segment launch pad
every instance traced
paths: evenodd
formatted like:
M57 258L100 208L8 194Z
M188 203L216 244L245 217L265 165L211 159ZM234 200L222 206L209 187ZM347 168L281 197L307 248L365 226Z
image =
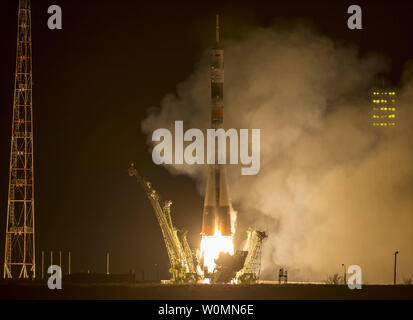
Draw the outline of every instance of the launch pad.
M256 283L259 278L261 263L261 254L262 242L267 236L265 232L250 230L247 231L247 240L243 250L239 250L235 252L221 247L222 237L227 244L229 239L232 245L232 236L227 236L215 237L216 243L202 243L205 238L204 234L201 242L200 250L192 250L187 240L187 231L179 229L174 226L170 208L171 209L172 201L168 200L162 203L159 195L150 182L141 177L132 163L127 173L132 177L135 177L137 181L143 188L153 208L162 232L169 258L171 278L170 283L228 283L232 282L237 283ZM210 256L206 264L205 253L207 248L202 248L202 244L207 245L213 245L217 256ZM214 263L212 269L209 263Z

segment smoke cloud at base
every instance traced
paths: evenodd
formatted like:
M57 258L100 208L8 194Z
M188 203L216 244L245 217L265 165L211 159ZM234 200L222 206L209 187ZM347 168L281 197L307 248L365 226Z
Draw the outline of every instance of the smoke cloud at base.
M380 75L388 71L389 67L386 59L374 54L361 57L355 47L341 45L309 28L300 26L291 28L277 27L252 31L242 40L225 42L224 128L261 129L261 169L257 176L241 176L239 166L228 166L228 176L233 204L238 212L238 238L245 238L244 230L249 226L269 232L269 238L263 243L262 278L273 279L278 275L278 266L288 267L290 280L325 280L330 273L342 273L341 264L362 266L364 283L390 283L393 279L393 251L399 250L399 279L413 277L413 232L413 147L413 115L410 104L413 100L413 68L407 68L397 95L396 128L374 128L367 125L371 104L368 98L369 90L376 86ZM183 120L185 130L191 128L207 129L210 119L209 51L205 53L193 74L185 81L177 85L177 93L166 96L158 109L152 109L142 126L150 145L152 132L159 128L170 128L173 133L174 120ZM167 165L173 174L185 174L194 178L202 193L205 182L206 168L199 165Z

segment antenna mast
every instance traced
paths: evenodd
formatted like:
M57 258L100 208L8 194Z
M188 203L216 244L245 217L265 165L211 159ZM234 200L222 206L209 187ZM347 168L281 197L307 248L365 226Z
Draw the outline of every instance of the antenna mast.
M33 157L33 122L32 99L32 52L31 29L31 17L30 0L19 0L15 79L12 124L8 198L5 243L4 278L11 278L15 277L24 278L35 277L35 240L34 217L34 180Z

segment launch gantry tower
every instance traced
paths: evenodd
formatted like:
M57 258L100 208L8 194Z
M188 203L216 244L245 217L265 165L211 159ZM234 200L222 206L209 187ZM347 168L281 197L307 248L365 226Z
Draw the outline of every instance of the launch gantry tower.
M243 269L238 272L236 277L242 282L246 283L251 282L255 282L259 279L261 267L262 244L264 239L267 238L267 234L263 231L251 230L247 230L247 240L245 244L244 251L248 252L244 265Z
M186 235L186 231L179 230L173 226L170 210L173 201L165 201L163 205L160 204L160 198L156 190L153 189L151 183L147 181L139 175L133 164L132 164L128 171L129 176L135 176L137 181L143 188L154 210L157 219L160 226L166 247L170 263L170 272L172 275L172 282L180 282L197 281L197 275L194 260L194 256L187 241Z

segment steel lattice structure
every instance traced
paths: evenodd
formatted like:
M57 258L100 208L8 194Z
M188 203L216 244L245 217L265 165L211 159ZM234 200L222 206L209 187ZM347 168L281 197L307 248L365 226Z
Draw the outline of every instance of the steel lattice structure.
M244 250L248 252L244 265L243 269L237 273L237 278L250 281L255 281L259 279L261 266L261 260L262 244L264 239L267 238L267 234L265 232L254 230L247 230L247 240L245 245Z
M33 117L32 94L32 52L31 29L31 17L30 0L19 0L15 80L12 123L9 181L7 216L5 247L4 278L12 278L17 276L21 278L35 277L35 239L34 216L34 192L33 145Z
M160 201L160 197L156 190L152 187L151 182L146 181L138 172L132 163L128 171L129 176L135 176L138 183L142 186L145 191L147 196L150 201L161 229L166 247L171 267L172 279L175 282L183 282L190 281L195 279L196 271L193 261L193 256L191 250L187 241L185 232L179 236L180 230L174 227L171 216L170 207L172 205L172 201L165 201L162 207Z

